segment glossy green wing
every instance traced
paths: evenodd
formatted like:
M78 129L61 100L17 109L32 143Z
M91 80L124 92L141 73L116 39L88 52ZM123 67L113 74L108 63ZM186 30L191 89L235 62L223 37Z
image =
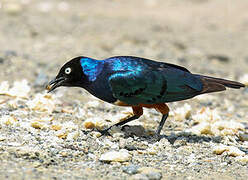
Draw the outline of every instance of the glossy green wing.
M163 78L163 76L159 76L157 72L141 71L143 72L126 71L128 72L118 72L112 75L109 80L109 83L113 93L113 96L119 100L131 105L136 104L150 104L153 98L161 94L162 89L164 87L165 89L166 82Z
M133 71L117 72L112 75L109 80L109 83L113 93L113 96L119 100L131 105L140 104L154 104L168 102L176 101L190 98L198 94L202 89L202 83L199 78L190 73L171 68L166 70L160 71L159 70L155 71L150 70L136 71L138 72Z

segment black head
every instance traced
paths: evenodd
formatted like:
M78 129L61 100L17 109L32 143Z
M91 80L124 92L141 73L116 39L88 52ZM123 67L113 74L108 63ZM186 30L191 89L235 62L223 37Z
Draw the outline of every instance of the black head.
M87 78L83 72L80 62L80 59L83 57L77 57L69 61L65 64L63 66L60 70L56 78L49 82L49 83L46 87L49 93L58 87L63 86L71 86L69 87L77 86L82 87L84 83L87 83Z

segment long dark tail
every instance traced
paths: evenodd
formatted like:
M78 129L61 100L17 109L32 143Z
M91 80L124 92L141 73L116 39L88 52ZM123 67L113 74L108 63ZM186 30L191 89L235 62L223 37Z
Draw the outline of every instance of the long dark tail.
M198 76L202 79L203 83L203 91L202 89L201 94L215 92L222 91L226 90L226 87L231 88L239 89L240 88L245 87L245 85L241 83L234 81L232 81L224 79L212 77L199 75L195 75Z

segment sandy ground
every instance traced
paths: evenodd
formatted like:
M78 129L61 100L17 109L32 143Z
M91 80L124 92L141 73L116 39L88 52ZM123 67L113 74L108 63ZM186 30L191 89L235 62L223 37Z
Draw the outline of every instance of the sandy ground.
M168 104L173 111L162 131L163 137L158 143L153 136L161 116L153 110L146 110L144 116L139 120L129 124L124 130L114 129L111 136L100 137L96 131L86 128L89 124L93 126L108 127L126 114L131 109L118 107L101 102L82 89L74 88L61 88L49 96L45 94L44 85L57 74L58 70L67 60L80 55L101 59L117 55L133 55L173 63L187 67L193 72L236 80L247 81L244 75L248 73L248 3L243 0L130 0L124 1L102 0L72 0L68 1L50 0L0 0L0 138L0 179L201 179L248 179L248 89L230 90L181 102Z

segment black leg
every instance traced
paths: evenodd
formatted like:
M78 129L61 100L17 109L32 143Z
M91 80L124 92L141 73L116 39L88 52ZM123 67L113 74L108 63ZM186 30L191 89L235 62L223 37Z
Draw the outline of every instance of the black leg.
M165 114L163 115L158 127L156 132L156 136L158 136L159 138L160 134L160 133L168 116L168 114Z
M115 124L110 126L110 127L103 130L97 130L103 135L109 135L108 130L109 130L114 126L121 126L129 122L139 118L141 116L137 115L134 115L126 119Z

